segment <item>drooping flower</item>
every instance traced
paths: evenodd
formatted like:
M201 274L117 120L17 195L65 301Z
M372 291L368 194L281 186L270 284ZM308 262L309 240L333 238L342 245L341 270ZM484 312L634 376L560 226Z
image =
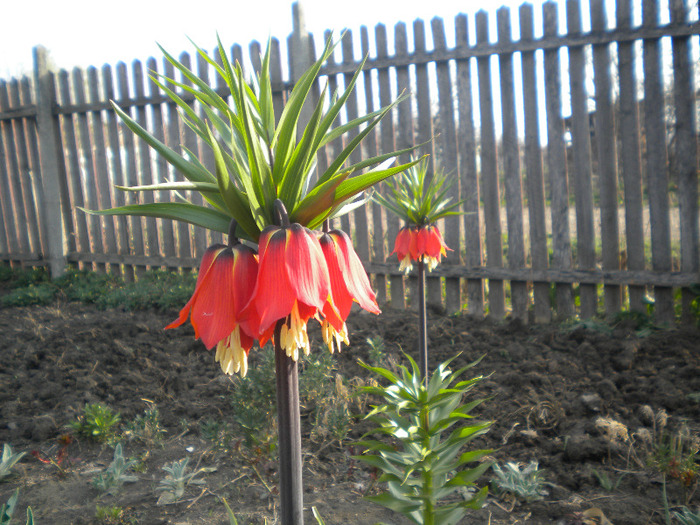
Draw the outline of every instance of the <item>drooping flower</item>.
M217 347L215 360L220 363L223 371L228 374L239 372L245 375L247 368L247 355L259 331L256 316L241 317L242 310L249 301L257 279L258 267L257 255L253 249L243 244L239 243L234 245L215 244L207 249L203 257L194 293L191 298L181 310L178 318L165 329L170 329L182 325L189 317L195 332L195 338L201 339L208 350Z
M396 237L394 250L390 255L396 254L400 263L400 271L405 271L406 275L412 270L412 262L423 260L429 271L433 270L441 260L442 256L446 256L446 251L451 249L447 247L439 230L434 224L428 224L423 226L406 226L400 229Z
M297 361L300 349L307 355L310 349L306 325L311 317L323 318L332 324L336 330L342 331L343 322L332 299L330 278L327 264L319 241L311 231L296 223L286 227L268 226L262 231L259 242L259 264L258 277L249 303L242 316L255 316L259 321L259 333L269 331L280 320L284 320L279 336L281 347L289 357Z
M418 254L423 256L423 260L426 264L429 270L432 271L446 254L447 249L452 251L445 243L439 229L433 223L419 228L417 243L418 250Z
M395 244L393 252L389 255L397 254L398 259L400 262L400 271L405 271L407 274L412 268L412 261L418 261L417 240L417 228L414 226L407 226L400 229L395 240Z
M344 231L334 230L320 235L319 241L328 267L333 301L343 322L342 329L338 331L335 326L326 319L322 324L322 332L325 343L333 354L335 346L340 352L341 342L349 345L347 329L345 322L351 310L353 302L357 302L361 308L376 314L381 313L376 301L376 295L372 289L369 279L348 235Z
M373 199L405 221L407 225L398 232L392 254L396 253L400 262L400 271L410 272L413 261L423 261L431 272L450 249L446 245L435 223L440 219L460 214L459 208L464 201L452 202L454 194L450 189L455 181L450 181L447 175L437 168L431 177L429 177L429 164L426 158L414 165L410 167L392 182L388 181L389 192L384 195L375 192Z

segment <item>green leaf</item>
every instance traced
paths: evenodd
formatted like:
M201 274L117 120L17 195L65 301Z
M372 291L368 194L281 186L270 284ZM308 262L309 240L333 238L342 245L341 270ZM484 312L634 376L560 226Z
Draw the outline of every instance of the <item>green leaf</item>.
M80 208L84 212L95 215L102 215L106 216L123 215L146 216L176 220L192 224L223 233L228 232L231 217L217 210L188 203L149 203L123 206L104 210L91 210Z

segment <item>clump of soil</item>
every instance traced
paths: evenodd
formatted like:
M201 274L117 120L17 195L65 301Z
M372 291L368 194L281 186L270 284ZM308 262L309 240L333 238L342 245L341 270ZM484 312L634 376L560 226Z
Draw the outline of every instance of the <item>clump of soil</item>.
M275 523L277 506L274 462L253 463L235 451L222 452L200 434L203 421L225 420L232 407L229 400L233 385L188 328L165 332L162 328L174 318L175 312L124 312L71 303L49 306L0 309L0 443L11 443L15 451L39 451L47 457L61 450L57 440L88 403L104 403L121 413L123 421L133 419L148 406L157 405L167 435L162 445L147 446L135 440L124 443L125 456L139 458L138 481L125 484L117 495L101 496L90 481L112 461L112 448L79 438L66 448L65 474L27 454L15 468L16 474L0 484L0 502L5 502L16 488L20 488L19 516L31 504L37 523L66 524L107 523L95 520L97 505L123 507L122 523L161 524L228 524L221 498L226 498L242 523ZM431 314L429 335L432 366L459 353L454 369L485 356L473 373L486 375L476 395L490 398L476 410L476 418L494 421L490 432L473 446L496 449L492 456L500 463L537 461L547 483L545 498L528 504L504 494L490 496L484 508L471 514L468 522L497 524L530 523L585 523L582 513L596 507L615 525L663 523L662 475L649 464L650 453L663 436L684 432L687 440L697 439L700 422L700 330L693 328L659 331L640 337L630 326L606 330L603 325L539 326ZM319 447L305 438L305 506L316 506L328 524L407 523L400 517L361 498L377 488L375 472L351 457L361 451L350 442ZM380 316L353 313L348 321L352 345L335 357L340 373L347 378L368 376L356 359L370 360L368 338L383 337L387 357L402 361L401 349L414 355L417 336L417 315L413 312L387 310ZM164 477L163 464L189 456L191 466L206 467L202 485L189 485L180 503L158 506L158 482ZM668 478L667 488L670 505L680 505L688 495L680 481ZM314 332L315 348L322 352L318 333ZM351 431L351 440L360 437L360 427ZM613 484L604 489L601 476Z

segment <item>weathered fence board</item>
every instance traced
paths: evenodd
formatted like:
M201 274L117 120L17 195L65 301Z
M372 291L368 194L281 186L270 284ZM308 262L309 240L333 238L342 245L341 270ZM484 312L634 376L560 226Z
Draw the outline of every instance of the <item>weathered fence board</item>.
M485 230L486 259L489 267L502 267L503 248L502 243L502 232L500 212L500 189L498 167L496 137L494 118L494 106L491 73L491 56L484 56L477 59L478 71L481 129L481 186L483 203ZM488 284L489 314L495 318L502 318L505 314L505 297L504 282L497 280L490 280ZM488 15L484 10L477 12L476 19L477 42L484 44L489 41L488 28Z
M428 278L428 303L451 313L463 309L475 316L511 317L539 322L573 317L615 316L622 307L645 312L648 292L652 292L656 320L668 324L680 310L682 322L693 322L693 285L700 282L696 84L692 60L700 29L699 12L690 12L688 0L669 0L670 24L661 24L666 7L653 0L643 0L642 26L633 26L631 0L617 0L613 28L606 19L608 0L590 0L588 13L583 13L581 0L566 0L566 31L560 33L558 3L544 3L542 37L535 37L533 6L524 3L516 13L504 7L496 12L496 33L489 36L489 15L483 10L475 15L476 41L470 44L467 14L455 18L455 47L448 46L443 19L430 20L430 44L423 20L414 20L411 43L406 25L362 27L358 43L348 30L334 56L321 70L321 81L313 87L305 115L317 102L325 82L329 92L345 90L360 60L354 54L355 44L368 59L357 86L333 127L390 103L401 91L410 94L350 156L349 164L389 150L428 142L414 154L430 153L430 176L438 166L458 177L450 195L462 201L463 216L440 221L447 244L454 250ZM170 202L178 198L173 192L139 193L115 191L114 185L139 185L180 179L180 175L119 122L110 105L111 99L173 150L193 152L209 170L215 169L210 149L178 116L178 109L146 75L140 61L72 71L52 71L40 53L35 77L0 82L0 259L16 264L48 264L65 267L61 260L137 278L149 267L195 268L204 249L224 236L185 224L139 218L86 216L78 207L97 209L129 203ZM400 222L373 202L334 223L350 233L373 279L379 301L397 307L416 304L415 277L404 277L390 253ZM290 78L285 82L279 41L271 39L271 78L277 119L293 82L316 55L314 40L298 17L288 44ZM227 88L203 56L183 52L177 57L228 100ZM239 44L229 48L232 59L252 66L246 78L260 71L262 46L252 41L246 62ZM149 58L146 69L189 83L169 62ZM318 158L321 171L358 131L328 145ZM176 89L199 116L206 117L201 104L184 90ZM510 18L518 15L519 37L514 37ZM183 192L186 197L202 203L200 195ZM675 290L682 290L680 305L674 304ZM584 17L590 17L590 31L583 31Z
M594 67L596 116L595 121L595 132L598 157L598 173L601 217L602 267L608 270L616 270L620 268L620 259L617 178L617 156L614 127L611 77L610 68L611 63L609 44L598 44L593 46L593 63ZM604 287L605 308L607 316L612 317L621 310L621 289L617 286L609 285ZM591 0L590 9L593 31L604 31L608 25L602 0Z
M457 60L457 85L459 134L459 170L461 186L461 197L463 201L464 223L463 234L465 254L465 265L472 267L482 266L481 222L479 212L480 192L477 165L477 147L474 126L474 105L472 93L472 82L471 61L467 59ZM483 281L479 279L466 279L467 312L475 316L482 316L484 312L484 290ZM456 46L467 46L469 40L467 18L464 14L455 18Z
M537 72L535 51L526 51L522 55L525 137L525 160L528 207L529 214L530 254L532 268L536 270L545 270L548 266L547 234L545 212L545 191L538 116L537 111L539 105L537 89ZM533 282L534 318L535 322L547 322L551 320L550 290L551 286L548 282ZM523 5L519 10L521 38L530 42L534 37L533 9L531 5Z
M699 260L700 254L698 231L698 171L696 121L695 123L696 105L693 72L693 64L690 52L690 43L688 37L674 37L672 41L673 51L673 74L675 117L674 139L674 154L671 166L676 175L678 183L678 190L680 233L680 267L683 272L697 272L700 268ZM671 22L678 24L686 22L687 15L689 8L684 0L671 0ZM682 292L682 319L688 323L693 322L691 304L697 295L685 288Z
M576 263L579 268L589 269L594 268L596 263L591 154L591 131L588 106L588 94L586 88L585 68L587 59L584 47L569 48L569 83L571 95L572 116L570 153L572 158L570 173L573 180L573 193L575 198L576 220ZM595 285L581 284L579 288L580 296L580 311L582 317L589 318L596 314L597 306L597 290ZM576 0L566 0L567 18L567 30L570 35L580 34L582 30L580 1Z
M513 268L525 268L525 256L523 222L523 206L519 140L515 103L513 54L500 54L499 59L499 70L501 101L504 192L505 192L508 241L508 267ZM513 280L511 286L512 317L526 321L529 298L526 282ZM498 41L505 46L511 42L511 31L510 10L504 7L497 11Z
M663 88L661 43L659 39L646 39L643 43L644 87L644 126L646 141L646 160L645 164L650 215L652 263L653 269L659 271L671 271L670 225L668 186L668 172L664 114L664 105L659 103L664 97ZM664 324L673 320L673 290L665 287L656 287L654 291L655 307L655 318ZM659 22L659 4L654 0L643 0L643 26L652 27Z
M643 212L644 208L642 186L640 131L636 90L637 83L634 64L634 42L618 42L619 112L619 134L622 177L624 189L626 247L625 251L626 267L634 271L643 270L645 266L645 250ZM631 9L631 0L617 0L616 20L618 27L628 29L631 25L632 16ZM629 309L639 312L644 312L645 287L641 286L629 286Z
M547 161L551 198L553 266L563 270L572 269L572 261L569 222L569 203L568 176L564 140L564 128L561 113L562 103L560 53L558 49L548 49L544 51L547 128ZM567 283L556 283L556 309L558 318L565 319L574 315L574 305L572 287ZM544 35L552 36L558 34L558 12L556 3L548 2L544 4Z

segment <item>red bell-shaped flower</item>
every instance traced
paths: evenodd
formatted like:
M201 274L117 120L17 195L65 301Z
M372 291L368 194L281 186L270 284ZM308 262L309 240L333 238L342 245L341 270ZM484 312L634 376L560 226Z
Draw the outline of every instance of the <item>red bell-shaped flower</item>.
M258 271L258 261L254 250L242 244L231 246L216 244L207 249L203 257L194 293L190 299L180 312L178 319L165 328L174 328L183 324L189 316L195 331L195 338L200 338L208 350L217 345L216 360L220 362L224 372L231 374L240 371L245 375L247 368L247 355L259 331L257 319L253 316L241 317L242 310L249 301L256 282Z
M427 266L429 271L433 270L441 260L442 256L446 256L446 250L450 250L445 243L439 229L434 225L430 224L419 228L417 243L419 255L423 255L423 260Z
M245 309L244 318L251 316L259 318L259 333L270 331L278 320L284 320L280 335L280 344L288 356L296 360L300 349L308 355L310 348L306 326L311 317L324 317L338 330L342 330L343 322L332 300L330 278L326 261L318 239L309 229L295 223L287 227L269 226L262 231L259 241L259 263L258 278L249 303Z
M441 257L446 255L446 250L451 250L446 246L439 230L435 225L429 224L422 226L406 226L400 229L396 237L394 250L390 255L396 253L400 263L400 269L406 273L410 272L413 261L423 260L429 271L433 270L441 260Z
M320 236L319 240L328 268L330 279L333 302L343 322L342 330L338 330L326 319L322 324L323 338L332 353L334 349L334 342L339 351L341 342L349 344L345 322L351 310L353 301L358 303L360 307L370 312L377 314L381 313L376 301L376 297L364 268L352 245L352 241L347 234L339 230L333 230Z

